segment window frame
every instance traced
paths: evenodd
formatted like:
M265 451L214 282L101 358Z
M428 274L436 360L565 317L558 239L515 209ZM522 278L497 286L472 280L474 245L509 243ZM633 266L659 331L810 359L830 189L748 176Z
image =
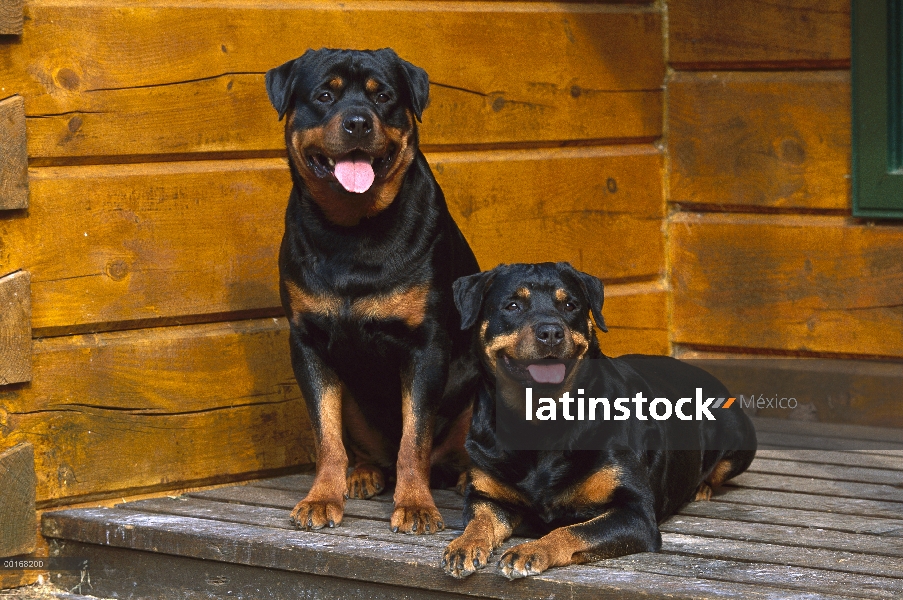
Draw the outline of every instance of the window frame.
M852 168L853 216L871 218L903 218L903 0L852 0L852 42L851 65L852 101Z

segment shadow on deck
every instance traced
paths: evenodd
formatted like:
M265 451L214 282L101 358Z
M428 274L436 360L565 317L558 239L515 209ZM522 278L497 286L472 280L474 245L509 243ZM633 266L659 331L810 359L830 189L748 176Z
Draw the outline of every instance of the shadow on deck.
M461 498L450 490L433 492L448 529L432 536L408 536L390 533L391 492L370 500L348 500L343 524L335 529L304 533L290 527L288 513L310 484L310 475L295 475L167 498L138 501L107 509L76 509L45 513L42 526L57 555L88 558L91 588L84 584L80 592L119 598L459 598L470 596L505 599L544 598L903 598L903 431L756 419L761 448L750 470L727 484L711 501L692 503L662 525L664 550L553 570L536 577L510 582L488 568L461 582L444 575L438 565L443 547L462 530ZM78 573L67 572L52 581L71 587L79 582Z

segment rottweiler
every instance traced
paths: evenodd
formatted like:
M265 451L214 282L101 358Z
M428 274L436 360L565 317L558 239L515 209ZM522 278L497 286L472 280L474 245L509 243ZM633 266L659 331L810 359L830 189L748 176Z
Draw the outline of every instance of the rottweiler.
M548 568L661 549L659 524L690 500L710 498L713 489L745 470L754 458L756 441L754 427L736 402L725 411L706 404L717 420L697 420L691 400L699 387L707 397L729 398L724 385L704 370L672 358L635 355L610 358L602 354L590 314L600 329L606 331L602 315L603 283L597 278L578 271L567 263L505 265L455 281L454 296L465 330L473 329L473 342L482 362L482 376L466 446L472 462L465 489L464 533L446 547L440 564L448 574L461 579L486 566L491 555L519 525L543 537L508 549L496 563L501 574L511 579L541 573ZM531 389L531 407L537 406L538 395L560 400L564 417L563 392L595 393L599 398L628 400L632 411L638 393L647 400L688 398L679 408L681 419L656 420L668 412L663 406L642 404L643 410L626 420L601 420L602 405L595 420L576 420L578 410L588 417L589 403L580 410L569 400L570 421L557 420L557 430L543 430L553 421L528 420L526 388ZM499 434L504 423L520 423L520 434L537 445L552 432L553 447L516 450ZM657 418L648 418L653 407Z
M293 369L308 409L316 441L316 473L311 490L290 514L294 525L305 530L337 526L342 520L345 498L368 498L382 491L393 476L396 481L391 529L406 533L433 533L444 528L430 491L430 476L449 479L468 464L463 446L478 379L478 364L467 335L459 331L451 285L457 278L478 272L478 263L448 211L445 198L418 146L418 125L430 97L427 72L402 59L391 49L368 51L314 49L266 73L266 89L280 119L285 118L285 136L293 185L289 198L279 259L281 301L290 324L290 349Z

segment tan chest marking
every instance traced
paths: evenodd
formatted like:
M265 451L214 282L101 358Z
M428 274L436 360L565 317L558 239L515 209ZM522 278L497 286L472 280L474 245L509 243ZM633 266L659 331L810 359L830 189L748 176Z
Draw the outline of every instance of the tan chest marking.
M302 289L293 282L286 280L283 283L287 292L292 315L292 322L297 325L300 321L301 314L315 314L330 317L337 317L343 301L337 296L313 294Z
M352 315L356 318L367 320L379 320L398 319L404 322L412 329L421 325L425 318L430 288L427 283L409 288L395 291L385 294L361 298L354 301L351 308Z
M350 306L350 316L355 319L368 320L380 320L399 319L412 329L421 325L425 319L430 289L428 284L422 284L413 287L384 294L355 299ZM292 323L299 324L301 314L312 314L332 318L339 318L346 303L344 299L335 295L309 293L290 281L284 281L292 313Z

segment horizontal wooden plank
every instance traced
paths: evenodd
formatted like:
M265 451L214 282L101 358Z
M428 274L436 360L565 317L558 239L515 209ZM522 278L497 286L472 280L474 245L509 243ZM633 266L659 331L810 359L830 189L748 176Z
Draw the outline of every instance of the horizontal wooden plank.
M558 569L519 581L517 585L499 585L498 575L490 572L479 572L463 581L453 580L436 567L437 556L415 545L398 542L373 542L365 539L347 538L342 539L345 552L322 552L334 544L335 537L322 533L290 531L249 525L225 528L213 521L179 516L134 513L120 509L85 509L44 514L43 531L45 536L97 543L109 538L108 546L178 554L192 557L320 574L342 573L344 577L396 584L401 581L416 581L418 587L430 590L445 590L493 598L545 597L554 594L578 600L584 598L643 598L667 589L672 598L724 597L745 598L791 598L804 597L788 591L769 590L750 585L715 582L678 576L659 575L629 570L579 566Z
M713 502L691 502L680 510L679 515L685 515L730 521L750 522L774 525L799 526L817 530L827 530L852 534L865 535L903 537L903 513L898 519L878 518L844 514L840 515L816 510L802 510L783 507L761 506L712 501Z
M32 205L27 218L0 221L0 236L6 242L0 250L0 265L20 264L32 271L33 327L37 336L103 328L102 323L233 311L278 305L276 262L291 179L284 161L272 160L169 163L142 165L32 169Z
M766 579L774 587L787 588L826 593L840 593L838 586L849 586L853 581L862 584L859 596L869 598L892 598L893 590L900 585L897 580L869 575L795 567L757 562L752 564L733 561L709 560L701 563L698 559L677 555L642 553L597 563L608 568L625 568L655 573L761 585ZM228 522L250 524L287 529L291 529L285 509L275 509L243 504L227 504L192 498L148 500L119 505L118 508L135 511L188 516ZM390 532L383 523L347 517L339 527L321 532L329 535L355 537L396 542L399 536ZM452 539L460 535L460 530L447 530L431 536L409 536L404 542L424 547L426 552L438 553ZM702 507L716 503L693 503L687 507ZM503 546L507 547L524 540L516 538Z
M9 384L30 381L32 374L32 354L30 273L26 271L17 272L0 278L0 386Z
M89 409L8 416L9 437L15 440L28 439L49 455L38 459L39 471L37 493L39 507L49 507L156 490L174 489L240 479L312 460L313 444L309 434L298 424L307 424L307 412L301 400L276 404L253 404L201 413L154 416L129 414L100 409ZM57 439L60 431L67 432L66 444L46 442Z
M744 73L677 73L668 81L670 181L669 202L777 208L835 209L850 210L850 81L848 71L817 71L812 72Z
M768 490L801 493L850 499L866 497L871 499L901 503L899 508L903 511L903 490L895 485L879 484L869 484L769 474L745 472L730 480L726 485L736 487L759 490Z
M861 454L867 457L874 456L896 458L903 456L903 449L897 444L863 440L852 440L841 438L818 437L765 431L757 433L759 445L764 448L791 451L800 449L819 450L829 452L848 452L852 454ZM788 420L792 423L797 420Z
M342 4L223 1L214 4L186 1L129 7L125 9L97 0L69 1L46 0L30 3L22 44L0 46L0 59L10 76L3 83L26 97L30 154L34 159L208 152L282 150L282 128L268 102L263 83L265 71L303 53L308 48L394 48L402 57L428 70L434 99L426 117L422 139L427 144L464 144L658 137L661 131L663 63L661 14L650 6L632 6L483 3L346 2Z
M866 483L876 483L894 485L903 482L903 473L897 470L831 465L824 465L809 463L802 463L784 460L757 457L749 469L750 472L762 473L783 474L802 477Z
M714 68L723 63L725 68L768 66L786 62L794 66L847 65L850 57L850 3L840 0L817 2L810 0L781 0L765 3L754 0L733 0L729 2L714 0L679 0L669 4L669 59L676 68Z
M837 438L850 440L891 443L891 447L903 446L903 430L887 426L880 427L841 423L789 422L785 419L755 417L751 418L758 432L789 433L802 436L821 438ZM813 364L826 369L842 370L845 366L849 371L875 376L887 376L900 373L900 363L868 362L838 361L826 360L824 361L812 361ZM903 456L896 460L897 469L902 464Z
M295 383L288 358L287 326L284 321L265 320L191 326L46 339L35 341L34 380L30 386L0 392L0 428L5 444L29 440L36 448L37 500L43 506L73 501L81 497L98 497L142 490L186 487L193 482L222 480L314 461L306 408Z
M821 599L821 594L831 594L847 597L870 598L895 598L902 588L898 579L823 569L815 569L779 564L732 561L709 558L702 560L696 556L642 553L605 561L610 568L618 566L660 574L684 576L739 583L810 593Z
M869 226L842 217L803 217L677 214L669 224L673 295L673 338L675 342L732 348L755 348L903 357L903 330L898 326L903 316L903 229L890 225ZM888 424L899 423L899 412L882 413Z
M92 600L97 597L116 598L127 593L132 598L216 598L220 597L289 599L300 598L324 599L340 597L349 600L460 600L465 597L455 593L431 591L388 584L233 564L225 562L195 559L144 551L125 550L66 541L65 548L67 555L88 560L91 567L91 588L84 584L82 589L91 593L91 597L63 595L53 597L62 600ZM59 588L76 589L80 581L80 572L63 572L52 582Z
M813 436L818 439L819 448L840 450L849 449L903 449L903 431L891 427L900 425L897 396L903 382L903 363L893 360L856 360L848 358L817 358L741 353L701 351L683 346L678 351L678 356L707 370L725 383L748 413L761 420L761 431L785 432L793 436ZM871 442L894 442L886 444ZM828 462L820 459L814 462Z
M885 538L877 535L857 534L820 529L810 529L804 526L790 526L707 518L681 514L670 519L660 526L661 532L685 534L736 540L778 544L786 546L843 551L891 557L897 567L903 566L903 538Z
M617 356L630 353L638 353L660 355L670 355L671 351L667 324L668 306L667 292L661 282L633 284L609 285L605 287L605 300L603 306L603 315L609 330L607 334L597 329L597 333L603 353L609 356Z
M0 210L25 209L28 205L28 157L26 141L26 119L24 101L21 96L14 96L0 101ZM3 28L4 3L0 3L0 34ZM0 90L1 99L6 90Z
M900 504L896 502L857 498L836 497L821 495L751 488L735 487L728 485L716 493L716 501L720 502L793 509L818 510L843 515L854 515L899 520L903 515Z
M279 158L106 166L32 168L33 205L26 218L0 220L0 272L6 264L33 271L33 325L38 336L117 328L114 323L278 308L277 254L291 182L285 162ZM664 211L659 184L661 157L650 145L550 150L430 153L452 211L484 268L503 261L566 260L609 281L627 278L655 277L664 271L662 222ZM619 243L604 246L598 242L604 236ZM661 333L651 347L664 348ZM550 203L550 192L561 195Z
M780 564L797 567L832 570L844 573L856 573L868 576L876 576L900 579L903 575L903 560L893 557L864 554L850 551L817 549L776 543L765 543L748 540L732 540L706 536L699 536L665 532L662 536L663 542L662 552L692 556L702 560L719 559L755 563L766 561L772 564Z
M757 449L756 456L760 458L769 458L787 461L827 465L836 465L882 469L897 471L903 471L903 455L891 456L872 454L817 450L802 450L798 449L786 450L779 450Z
M487 270L501 263L568 260L577 268L609 281L627 277L656 277L663 272L663 238L661 230L664 213L660 184L661 155L651 146L612 147L487 152L433 153L428 156L446 195L450 210L475 252L481 267ZM617 244L603 244L604 239L617 240Z

